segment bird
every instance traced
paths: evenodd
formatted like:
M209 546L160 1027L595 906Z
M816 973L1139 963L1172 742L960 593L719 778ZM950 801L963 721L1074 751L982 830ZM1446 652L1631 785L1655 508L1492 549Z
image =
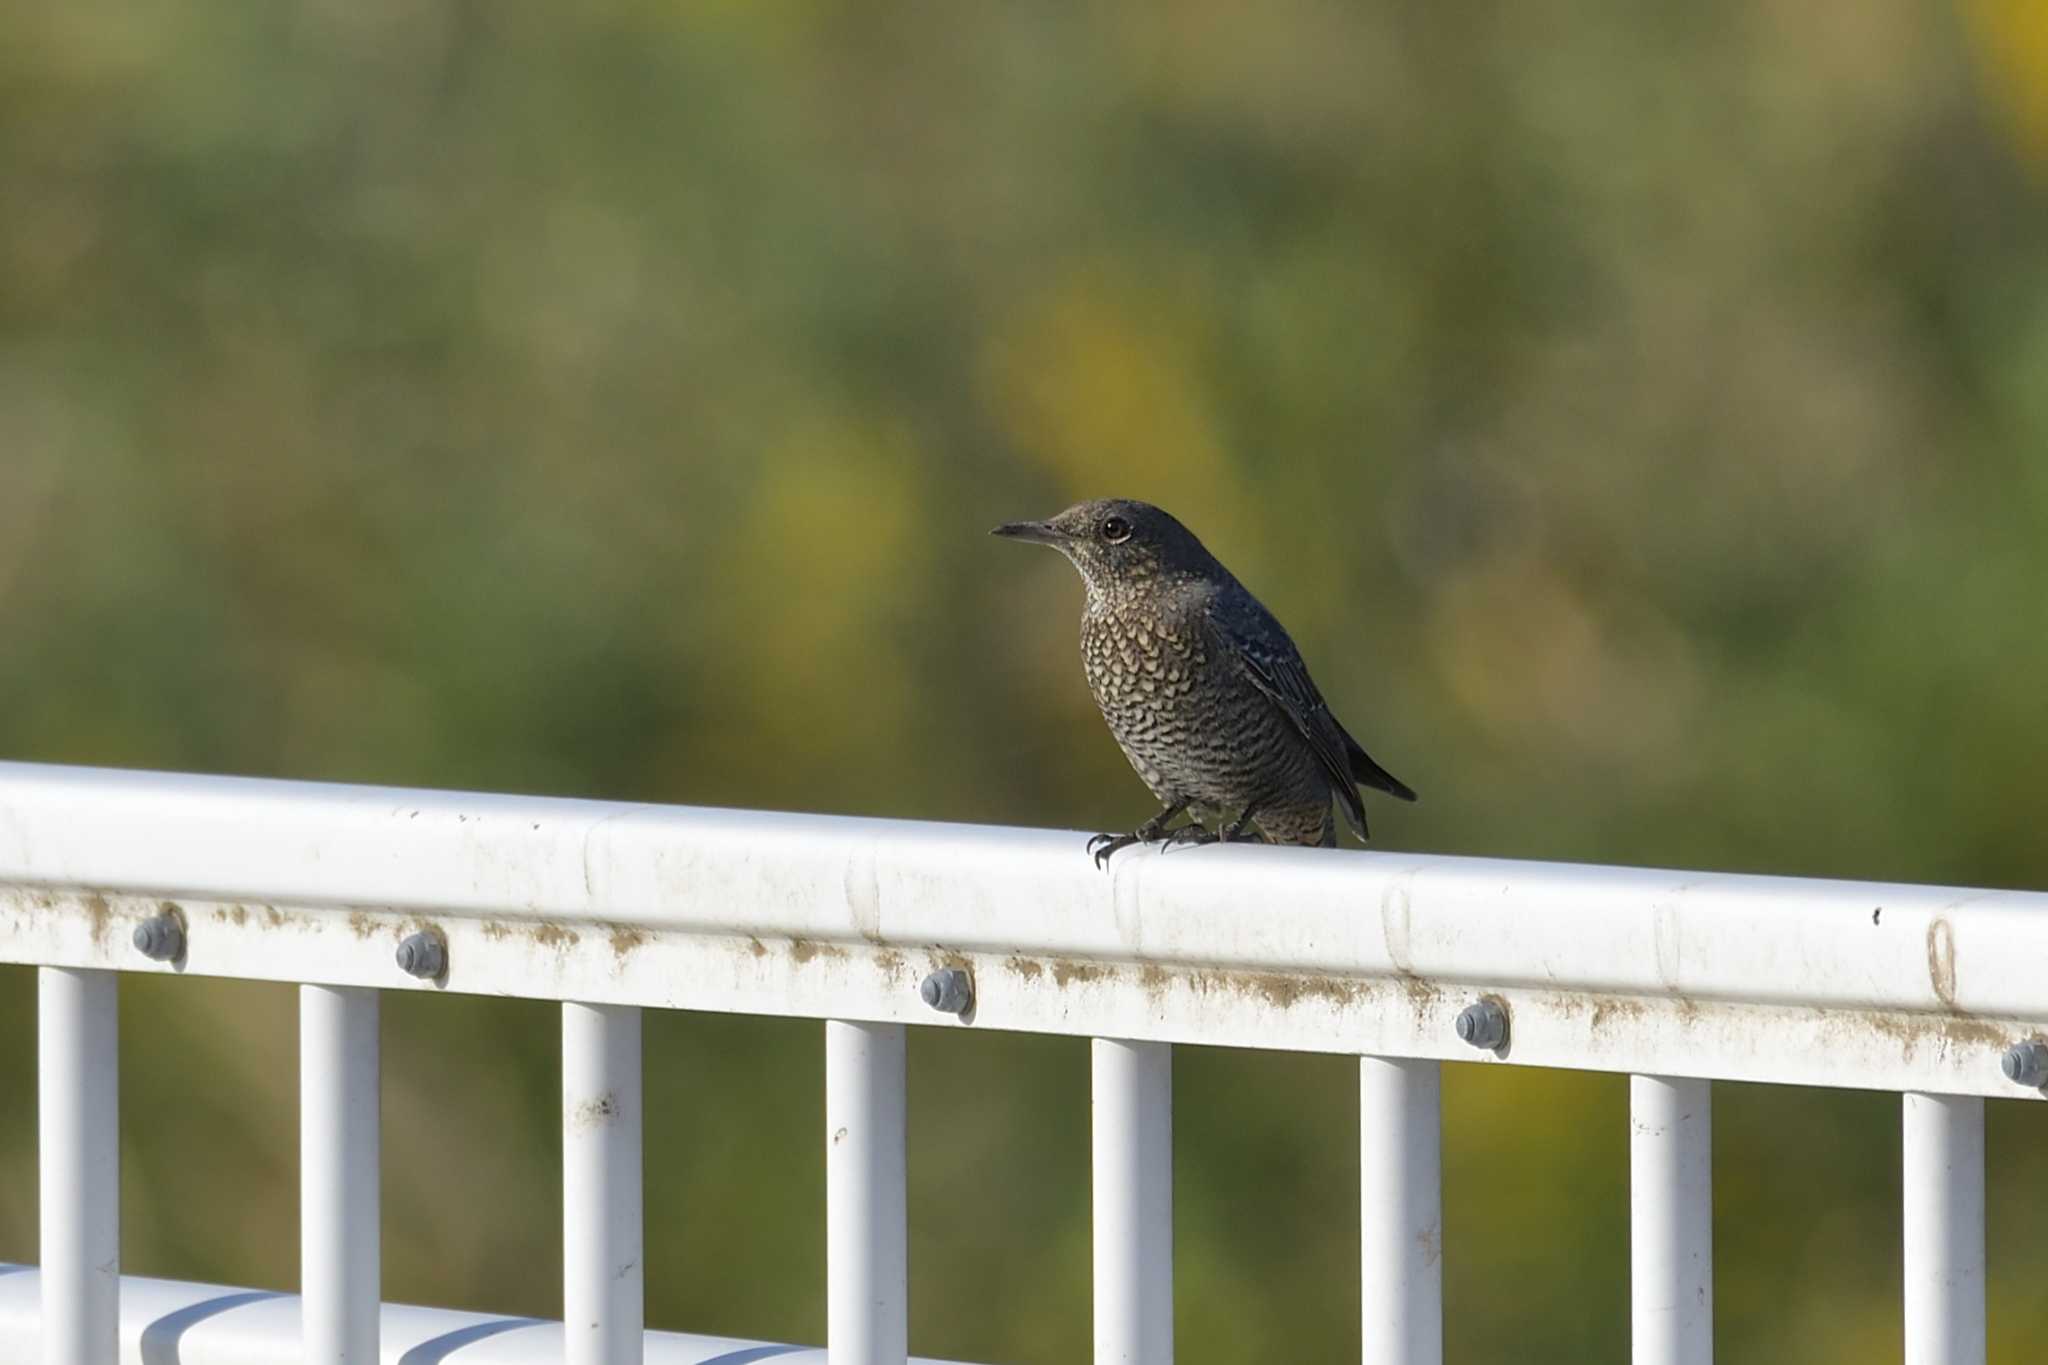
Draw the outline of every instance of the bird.
M1086 679L1113 737L1163 809L1128 833L1096 835L1087 845L1098 866L1133 844L1193 845L1241 841L1330 847L1337 842L1332 800L1361 841L1368 835L1360 784L1408 802L1417 794L1370 757L1333 714L1284 627L1178 519L1148 502L1117 498L1083 502L1045 520L1009 522L992 529L995 536L1053 547L1071 561L1085 583L1080 646Z

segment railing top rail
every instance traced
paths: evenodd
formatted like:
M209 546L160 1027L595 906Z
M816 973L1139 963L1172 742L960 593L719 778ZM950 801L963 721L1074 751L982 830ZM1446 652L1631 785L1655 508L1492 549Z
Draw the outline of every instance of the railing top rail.
M2048 894L1391 853L1239 847L1125 852L1099 871L1070 832L9 764L0 764L0 961L158 970L775 1013L934 1022L916 996L924 972L948 964L970 969L977 990L967 1021L990 1027L1316 1050L1473 1058L1448 1029L1465 1003L1492 994L1514 1015L1502 1061L1842 1085L2018 1094L1998 1073L1999 1050L2048 1026ZM189 924L187 957L163 968L137 957L128 933L167 906ZM448 971L424 984L393 970L393 945L423 929L447 941Z

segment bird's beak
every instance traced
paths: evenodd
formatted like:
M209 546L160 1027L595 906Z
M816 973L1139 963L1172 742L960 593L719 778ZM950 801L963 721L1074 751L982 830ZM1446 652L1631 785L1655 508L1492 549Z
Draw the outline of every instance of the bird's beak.
M1021 521L1003 524L993 528L991 534L1001 537L1041 544L1054 545L1062 539L1060 533L1045 521Z

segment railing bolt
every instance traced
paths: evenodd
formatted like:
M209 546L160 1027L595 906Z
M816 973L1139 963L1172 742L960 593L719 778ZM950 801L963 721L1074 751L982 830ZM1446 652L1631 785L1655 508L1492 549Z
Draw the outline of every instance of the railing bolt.
M1468 1006L1456 1017L1455 1028L1458 1038L1472 1046L1484 1050L1496 1050L1505 1044L1509 1030L1509 1020L1506 1010L1497 1002L1490 999L1482 999Z
M132 940L134 947L151 960L161 962L173 961L184 953L184 931L178 920L167 914L160 914L138 924L133 931Z
M945 968L933 972L926 977L920 988L921 997L927 1005L941 1012L956 1015L965 1014L973 1005L972 979L967 971L956 968Z
M2014 1044L2004 1054L2001 1060L2002 1069L2007 1078L2016 1084L2031 1088L2041 1088L2048 1085L2048 1043L2038 1039L2033 1039Z
M431 979L441 977L446 970L447 956L445 943L437 933L417 932L404 939L397 948L396 959L398 967L408 974L421 979Z

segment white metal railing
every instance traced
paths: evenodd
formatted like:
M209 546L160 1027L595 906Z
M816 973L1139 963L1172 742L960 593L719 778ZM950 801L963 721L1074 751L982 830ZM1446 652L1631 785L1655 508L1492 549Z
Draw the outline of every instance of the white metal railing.
M0 1340L38 1339L46 1362L277 1360L302 1335L305 1362L803 1360L778 1348L642 1332L640 1008L678 1008L802 1016L825 1021L829 1359L833 1365L902 1365L906 1340L904 1024L1088 1035L1094 1042L1096 1361L1151 1365L1171 1359L1171 1044L1184 1042L1360 1055L1363 1355L1373 1365L1438 1365L1442 1352L1439 1060L1630 1072L1634 1359L1642 1365L1698 1365L1711 1355L1711 1079L1896 1090L1904 1095L1904 1328L1907 1365L1981 1365L1984 1356L1983 1097L2041 1098L2048 1075L2048 895L1393 854L1237 847L1119 854L1105 876L1067 833L0 764L0 960L41 967L41 1273L0 1266ZM377 1217L377 992L403 989L512 995L563 1001L565 1326L380 1305ZM118 1276L114 972L147 971L299 982L302 996L303 1282L299 1299Z

